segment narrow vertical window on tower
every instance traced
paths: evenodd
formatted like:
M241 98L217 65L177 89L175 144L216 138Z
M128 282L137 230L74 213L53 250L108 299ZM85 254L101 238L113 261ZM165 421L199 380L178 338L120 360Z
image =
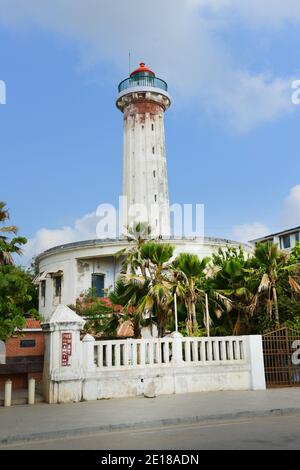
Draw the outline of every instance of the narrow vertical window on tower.
M152 154L156 153L155 152L155 147L153 145L152 150Z
M46 281L44 280L42 280L40 284L41 303L41 304L44 308L45 304L46 288Z
M155 203L157 200L157 195L155 193L154 198Z
M152 131L154 131L154 124L152 122L151 127Z
M156 176L156 172L157 171L153 170L153 175L154 179Z

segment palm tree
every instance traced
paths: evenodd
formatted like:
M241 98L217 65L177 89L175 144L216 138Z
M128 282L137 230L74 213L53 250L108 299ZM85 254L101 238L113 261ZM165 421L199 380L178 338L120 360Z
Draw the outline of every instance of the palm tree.
M132 282L128 282L126 285L122 279L118 279L115 286L114 290L109 294L109 298L113 305L120 305L124 308L122 317L119 316L119 323L130 320L134 333L134 337L136 338L140 337L141 333L141 328L143 325L143 320L140 315L135 308L140 303L142 298L147 294L148 290L148 284L147 282L142 285Z
M19 245L27 244L27 239L23 237L14 237L10 239L8 236L10 234L16 235L18 230L16 226L11 225L7 226L0 227L0 265L10 265L14 264L12 254L15 253L19 255L22 255L22 250ZM9 220L9 213L6 207L5 203L0 201L0 222L3 223Z
M220 302L223 308L217 310L217 315L219 319L225 312L231 334L238 334L248 329L249 318L253 313L249 306L253 300L253 293L250 287L250 281L253 270L248 266L248 262L241 247L237 248L233 247L229 247L225 250L219 249L217 253L213 255L214 268L216 272L211 281L212 288L216 295L220 297Z
M122 250L117 253L117 257L121 258L125 257L121 269L121 273L135 272L136 270L141 268L141 259L140 255L142 246L149 238L151 234L151 227L147 223L139 222L138 223L134 223L130 226L127 227L127 239L131 246Z
M205 270L210 260L209 256L200 260L197 255L188 253L182 253L173 261L174 273L174 277L176 281L176 293L179 298L183 300L187 310L187 331L190 337L195 332L198 325L196 315L196 304L200 302L203 304L205 301L205 289L204 284L206 275L205 274Z
M131 289L132 296L129 302L135 309L138 314L143 318L149 318L150 324L155 318L157 320L159 336L163 336L165 332L169 316L172 311L172 303L173 299L172 290L173 286L172 277L170 270L171 265L170 260L173 254L174 248L171 244L159 243L149 241L141 245L140 252L139 265L135 272L125 273L121 274L121 280L124 285ZM143 291L142 295L139 294Z
M256 244L254 256L252 260L252 264L259 279L259 283L256 294L254 298L253 305L254 310L258 305L261 295L266 294L267 311L271 320L274 314L276 324L279 325L280 321L278 302L278 295L277 291L281 275L285 275L288 274L288 282L291 289L295 292L300 293L300 286L294 277L290 275L292 270L300 264L296 262L292 265L288 263L288 255L284 253L279 249L278 245L269 242L265 243Z
M223 309L221 313L226 312L227 316L227 320L233 335L241 333L243 326L245 328L248 322L248 313L247 306L251 303L253 296L247 284L250 273L238 259L234 258L231 259L227 259L222 267L218 272L214 280L214 287L216 291L220 292L227 300L230 299L230 304L227 304L227 308Z

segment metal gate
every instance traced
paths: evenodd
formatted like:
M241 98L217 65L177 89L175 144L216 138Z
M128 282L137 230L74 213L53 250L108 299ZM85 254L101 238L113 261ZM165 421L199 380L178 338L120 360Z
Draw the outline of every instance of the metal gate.
M286 327L284 327L263 335L263 348L264 360L266 383L267 387L277 387L300 386L300 332Z

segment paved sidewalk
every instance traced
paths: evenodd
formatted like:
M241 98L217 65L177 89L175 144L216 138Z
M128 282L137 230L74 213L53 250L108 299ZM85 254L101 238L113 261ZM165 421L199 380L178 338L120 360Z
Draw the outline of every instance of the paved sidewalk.
M233 419L235 418L294 414L300 414L300 388L286 388L263 391L238 391L208 392L161 396L152 399L142 397L93 401L70 404L49 405L44 403L40 404L19 406L8 408L0 407L0 445L5 443L23 441L81 435L103 431L110 431L131 428L144 428L156 426L185 423L205 422L211 420Z

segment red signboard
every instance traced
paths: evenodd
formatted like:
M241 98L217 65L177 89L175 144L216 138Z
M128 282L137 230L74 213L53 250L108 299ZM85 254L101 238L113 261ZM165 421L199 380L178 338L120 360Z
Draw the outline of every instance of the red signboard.
M71 356L72 352L72 333L62 333L62 345L61 360L61 364L62 366L66 366L70 365L69 362L69 357Z

